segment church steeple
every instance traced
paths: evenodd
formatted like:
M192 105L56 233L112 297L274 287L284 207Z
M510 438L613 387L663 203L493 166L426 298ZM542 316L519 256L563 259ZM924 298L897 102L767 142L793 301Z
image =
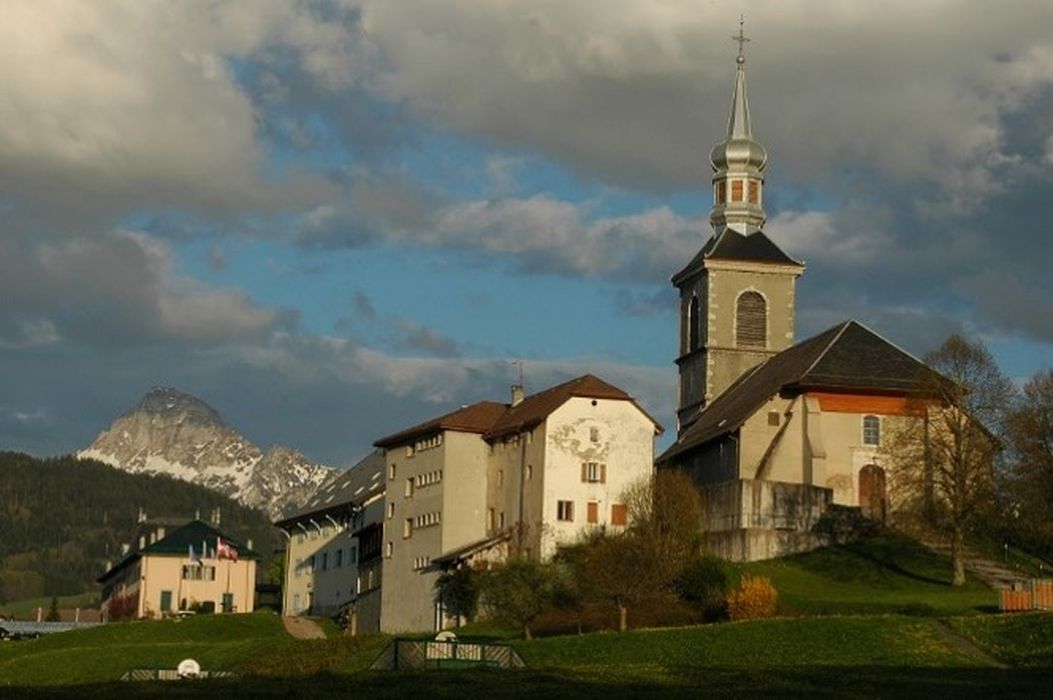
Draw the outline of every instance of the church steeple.
M739 43L736 78L728 123L726 138L713 148L710 159L714 173L713 180L714 205L710 217L711 223L718 233L726 226L746 235L759 231L767 219L763 206L764 171L767 164L767 153L763 146L753 139L746 87L744 44L750 40L744 35L743 22L740 18L740 32L734 39Z

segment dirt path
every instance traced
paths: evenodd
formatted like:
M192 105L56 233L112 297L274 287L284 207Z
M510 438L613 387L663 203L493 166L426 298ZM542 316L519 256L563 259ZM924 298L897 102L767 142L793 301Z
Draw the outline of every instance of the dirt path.
M971 640L960 634L943 621L936 619L928 620L939 634L954 648L979 661L997 668L1006 669L1010 667L974 644Z
M315 622L304 617L284 616L282 618L283 625L288 633L292 636L298 639L325 639L326 635L320 626Z

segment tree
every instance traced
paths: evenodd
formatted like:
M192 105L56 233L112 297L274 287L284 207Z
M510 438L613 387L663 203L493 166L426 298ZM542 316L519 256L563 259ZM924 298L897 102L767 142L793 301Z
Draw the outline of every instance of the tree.
M61 616L59 610L57 597L52 597L52 598L49 610L45 618L46 621L51 622L57 622L61 620Z
M631 487L624 496L629 516L629 526L625 531L611 534L604 533L583 542L574 553L568 552L567 559L573 563L581 590L589 597L609 601L618 611L620 632L628 629L628 615L630 608L672 592L680 574L697 553L701 514L700 498L697 488L687 475L677 470L663 470Z
M478 575L467 566L462 566L452 571L443 573L436 582L435 587L438 593L438 598L446 612L451 615L471 621L475 615L479 598Z
M542 612L553 604L554 594L558 586L558 578L563 573L557 565L521 558L516 558L482 575L481 592L482 604L491 617L496 620L516 625L521 631L525 639L532 639L531 624Z
M1013 515L1019 523L1015 529L1022 531L1033 544L1037 544L1047 554L1053 551L1053 368L1036 373L1024 386L1020 402L1010 413L1006 422L1006 437L1012 463L1010 470L1010 486Z
M1014 390L981 341L972 342L958 335L952 335L937 349L925 356L924 360L929 369L917 378L917 397L911 403L910 416L896 423L886 444L886 451L894 469L891 483L898 510L911 509L924 511L932 524L947 530L950 537L953 586L965 583L964 550L966 533L976 517L994 502L994 463L1001 449L1000 434L1005 413L1012 405Z

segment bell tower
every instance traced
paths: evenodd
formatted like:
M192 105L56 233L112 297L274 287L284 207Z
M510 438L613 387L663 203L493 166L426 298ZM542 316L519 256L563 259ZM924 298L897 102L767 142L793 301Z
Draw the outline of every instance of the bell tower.
M710 216L713 234L688 265L671 279L680 296L680 339L677 363L679 371L678 429L682 431L713 400L745 372L794 343L795 280L804 272L804 265L785 254L762 230L767 218L763 206L764 172L768 162L766 149L753 137L746 87L744 46L747 41L741 19L738 35L732 38L739 43L736 74L726 135L710 152L714 203Z

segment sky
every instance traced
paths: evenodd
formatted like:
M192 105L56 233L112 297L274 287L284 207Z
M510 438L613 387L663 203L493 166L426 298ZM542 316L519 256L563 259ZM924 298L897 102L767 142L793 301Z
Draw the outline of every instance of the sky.
M1019 382L1053 363L1053 8L1047 0L1005 3L940 1L499 0L159 1L4 0L0 13L0 448L46 456L78 450L154 386L173 386L209 402L233 428L263 447L283 443L333 467L354 464L379 437L477 400L506 400L520 362L528 393L590 371L629 391L668 428L663 445L675 431L676 294L669 280L712 235L709 149L724 136L733 84L739 15L745 16L747 78L754 135L770 153L765 190L768 236L808 267L797 288L798 340L853 317L919 356L956 332L985 341L1005 373Z

